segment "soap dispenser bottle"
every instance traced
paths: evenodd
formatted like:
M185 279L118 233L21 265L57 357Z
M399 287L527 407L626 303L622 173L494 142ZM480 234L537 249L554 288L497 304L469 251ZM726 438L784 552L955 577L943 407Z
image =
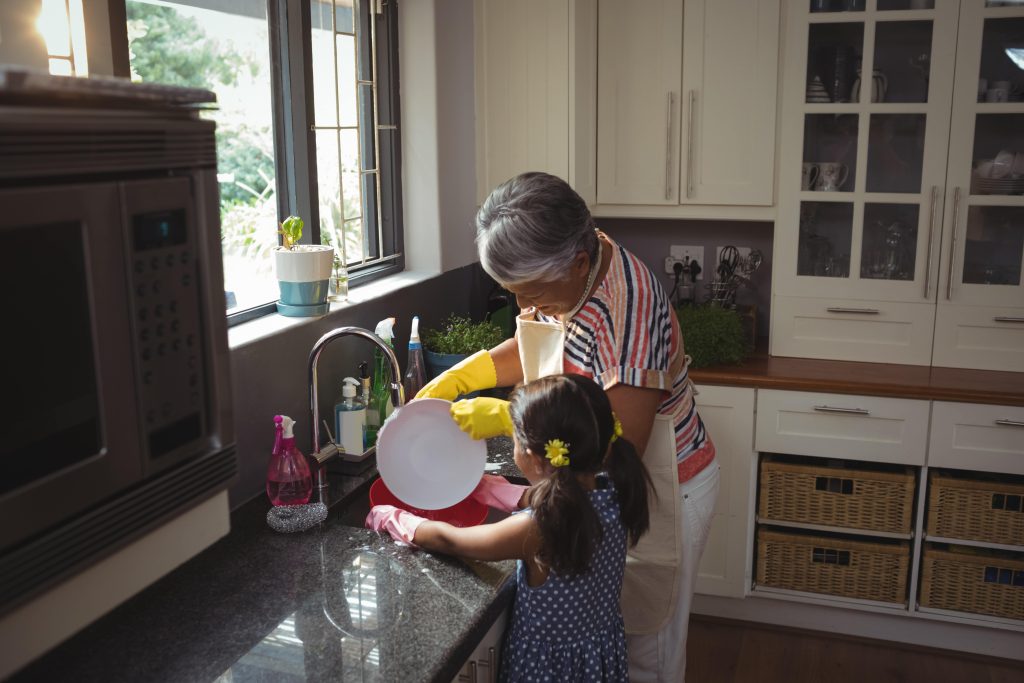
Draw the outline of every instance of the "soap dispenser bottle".
M407 370L404 379L404 390L406 402L414 399L416 394L422 389L426 382L424 359L421 342L418 331L419 321L418 316L414 316L412 320L408 350Z
M286 506L303 505L309 502L312 492L312 475L307 460L295 445L293 430L294 420L287 416L278 415L274 417L275 429L275 441L268 468L266 484L267 495L274 506Z
M365 449L366 404L357 395L357 390L360 385L359 381L351 377L347 377L343 380L342 399L335 407L335 423L338 446L343 449L344 454L350 456L361 456Z

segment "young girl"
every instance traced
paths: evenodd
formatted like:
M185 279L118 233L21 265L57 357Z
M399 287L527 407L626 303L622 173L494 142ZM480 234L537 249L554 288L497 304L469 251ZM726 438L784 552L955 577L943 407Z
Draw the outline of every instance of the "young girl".
M604 392L593 380L577 375L554 375L516 388L510 398L515 463L533 486L521 498L530 508L494 524L463 528L424 519L390 506L374 506L367 519L367 526L423 548L480 560L518 559L517 588L510 628L506 634L501 677L502 681L627 681L628 673L624 627L619 605L627 545L634 545L648 527L648 475L630 442L618 437L621 429ZM501 485L487 484L493 500L504 498L510 508L520 499L520 491L500 492Z

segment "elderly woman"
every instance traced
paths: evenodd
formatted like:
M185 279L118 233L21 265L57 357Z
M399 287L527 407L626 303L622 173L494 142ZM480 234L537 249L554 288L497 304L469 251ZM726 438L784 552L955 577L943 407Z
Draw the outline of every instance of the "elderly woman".
M642 455L655 483L650 530L628 558L622 603L627 632L631 681L683 681L687 624L700 556L705 546L719 484L719 470L713 445L696 410L680 329L666 293L650 271L638 258L597 230L583 199L562 179L543 173L525 173L506 182L492 191L477 214L477 245L483 268L515 296L521 309L515 337L488 351L481 351L432 381L417 395L455 400L458 395L496 386L509 386L550 374L569 372L587 376L604 387L625 435ZM507 403L490 397L454 402L451 416L476 439L511 433Z

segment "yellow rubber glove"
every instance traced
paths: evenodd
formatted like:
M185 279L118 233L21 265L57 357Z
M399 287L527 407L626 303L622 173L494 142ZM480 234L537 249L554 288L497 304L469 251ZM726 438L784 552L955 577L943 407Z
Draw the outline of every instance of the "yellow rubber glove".
M509 402L501 399L486 397L477 397L456 402L452 404L450 411L451 416L462 430L466 432L474 439L484 439L502 435L512 436L513 427L509 411Z
M488 350L482 350L465 359L429 382L416 394L415 398L438 398L453 401L459 396L483 389L494 388L497 383L496 368Z

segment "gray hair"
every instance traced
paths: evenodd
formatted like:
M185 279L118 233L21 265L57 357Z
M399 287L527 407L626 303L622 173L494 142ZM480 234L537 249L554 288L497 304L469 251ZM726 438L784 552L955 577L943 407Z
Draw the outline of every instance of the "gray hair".
M489 275L504 286L516 286L527 282L563 280L568 267L577 253L584 250L594 261L597 255L598 243L593 220L584 200L563 180L543 172L528 172L510 179L493 190L484 202L476 216L477 233L476 240L481 264Z

